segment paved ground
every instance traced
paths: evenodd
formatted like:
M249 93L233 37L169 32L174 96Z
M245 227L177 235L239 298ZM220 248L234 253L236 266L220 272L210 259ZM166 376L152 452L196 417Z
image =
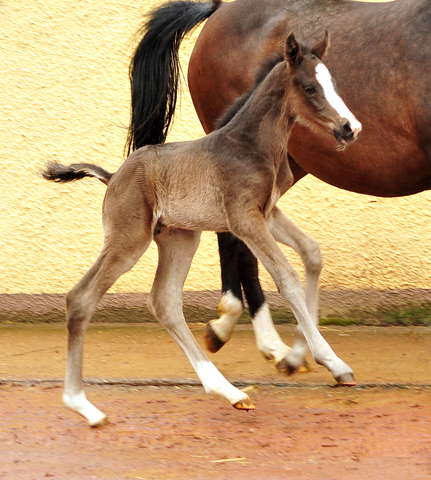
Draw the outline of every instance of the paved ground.
M183 354L160 327L150 324L137 326L95 326L88 331L85 355L85 376L91 380L86 388L89 398L110 417L111 424L101 429L89 429L81 417L66 410L61 403L61 382L65 366L65 328L60 326L0 326L0 479L12 480L71 479L230 479L275 480L287 478L297 480L430 479L431 472L431 328L326 327L321 330L338 355L353 367L359 384L358 388L332 388L333 380L324 368L313 365L314 371L288 378L281 375L257 353L250 327L241 325L230 343L211 359L230 381L241 382L258 409L248 413L235 411L223 400L205 395ZM278 329L287 343L291 343L294 328L284 326ZM202 326L193 326L194 333L201 339ZM160 386L160 379L167 379L170 386Z
M357 380L360 384L431 384L431 327L331 327L320 327L323 334L338 355L354 369ZM186 358L164 329L157 324L143 324L145 325L91 326L86 337L84 369L85 376L97 379L198 379ZM66 331L63 325L11 326L0 325L0 379L62 379L64 375L66 355ZM308 374L299 374L289 378L277 373L273 366L265 361L256 348L252 328L247 325L239 325L231 341L216 354L209 354L210 358L230 381L239 381L271 383L332 384L333 380L329 372L311 361L313 372ZM294 326L277 326L278 331L287 344L291 345L294 337ZM191 324L192 330L201 343L203 326L198 324Z

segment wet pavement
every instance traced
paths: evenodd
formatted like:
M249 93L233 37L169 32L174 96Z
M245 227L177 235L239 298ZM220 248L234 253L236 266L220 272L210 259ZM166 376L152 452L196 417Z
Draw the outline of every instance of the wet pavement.
M172 382L197 383L197 377L185 356L166 331L159 324L143 324L139 325L91 325L87 333L85 345L84 376L89 379L150 383L166 379ZM321 331L339 357L353 367L358 384L371 385L378 384L431 385L431 327L350 327L324 326ZM67 334L64 325L0 325L0 381L45 380L62 380L65 371ZM230 382L298 385L329 385L334 383L331 374L308 356L313 372L304 374L297 374L289 377L277 372L274 366L266 361L257 350L251 325L239 325L235 331L231 341L216 354L208 353L209 357ZM295 330L293 326L278 325L277 329L285 342L292 346ZM204 325L191 323L191 328L201 345Z

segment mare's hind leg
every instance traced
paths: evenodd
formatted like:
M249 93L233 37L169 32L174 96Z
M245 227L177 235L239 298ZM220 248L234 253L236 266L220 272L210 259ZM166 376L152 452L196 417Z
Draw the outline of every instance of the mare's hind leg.
M204 338L206 347L210 352L215 353L226 343L230 340L232 334L236 323L241 315L243 308L241 281L238 275L237 266L238 248L240 240L230 233L217 233L220 259L222 282L222 294L218 308L220 317L215 320L211 320L207 325L204 334Z
M247 395L229 383L209 360L200 347L187 325L182 310L182 293L185 280L200 239L200 233L185 230L169 229L164 231L155 238L159 252L159 264L148 302L148 307L154 315L166 328L179 345L188 358L202 383L206 392L226 398L235 408L248 410L256 408Z
M66 301L66 310L68 334L68 348L67 367L63 399L66 406L85 417L91 426L97 426L103 424L106 420L106 416L88 401L82 388L82 363L84 337L88 324L99 301L104 294L122 274L131 269L148 247L152 239L150 222L144 222L140 215L128 215L115 222L116 229L111 228L105 223L105 242L101 252L95 263L76 286L68 293Z
M218 234L222 274L223 292L219 306L220 318L209 322L205 331L205 342L208 350L215 353L230 339L235 325L243 310L241 284L249 306L258 347L264 357L279 365L292 349L283 343L273 324L269 308L265 300L263 292L259 283L257 259L243 242L230 233Z
M280 293L289 303L316 362L326 367L331 372L338 383L346 385L352 385L356 383L353 376L353 372L347 364L337 357L329 345L320 333L308 310L305 298L305 294L298 274L291 266L268 229L268 224L259 212L254 213L256 214L245 217L230 219L232 232L244 241L265 267L271 275ZM288 238L289 226L282 222L274 215L269 222L272 231L281 239L281 232Z

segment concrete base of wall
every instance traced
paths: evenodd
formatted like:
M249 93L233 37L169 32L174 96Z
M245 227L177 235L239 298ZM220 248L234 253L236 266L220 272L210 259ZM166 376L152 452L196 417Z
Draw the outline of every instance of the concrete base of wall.
M364 290L356 291L350 290L320 291L320 315L322 324L409 325L431 325L431 289L406 289L404 290ZM36 295L20 294L8 295L3 293L0 297L0 323L15 323L64 322L64 314L65 294L44 294ZM93 318L93 322L126 323L156 321L146 308L148 293L131 293L127 294L111 293L104 296ZM196 292L184 292L184 309L187 322L206 322L217 316L217 307L220 297L219 291L200 291ZM276 292L266 292L266 297L271 307L275 323L294 322L293 316L283 298ZM246 322L250 320L249 312L245 312L239 321Z

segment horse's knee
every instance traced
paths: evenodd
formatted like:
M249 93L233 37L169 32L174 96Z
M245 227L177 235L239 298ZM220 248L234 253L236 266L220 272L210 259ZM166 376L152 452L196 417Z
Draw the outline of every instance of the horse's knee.
M307 243L305 265L307 270L313 273L320 273L323 267L323 259L320 248L320 244L316 240L309 238Z
M147 302L147 307L151 314L157 319L159 318L158 313L159 313L159 309L157 303L154 298L153 292L150 292Z
M166 327L172 316L172 307L171 302L168 298L164 299L159 296L152 291L149 296L147 303L147 307L153 316L158 320L163 323Z
M82 334L85 330L91 316L91 315L86 307L82 302L77 294L73 288L66 296L66 315L67 327L68 331L71 336Z

